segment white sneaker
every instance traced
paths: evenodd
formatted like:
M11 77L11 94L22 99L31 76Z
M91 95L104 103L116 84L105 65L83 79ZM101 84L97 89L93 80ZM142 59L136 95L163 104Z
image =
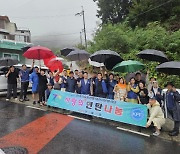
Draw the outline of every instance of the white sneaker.
M6 101L9 101L9 99L6 99Z
M152 134L155 136L159 136L160 134L161 133L156 131L156 132Z
M19 100L17 99L19 98L14 98L15 101Z

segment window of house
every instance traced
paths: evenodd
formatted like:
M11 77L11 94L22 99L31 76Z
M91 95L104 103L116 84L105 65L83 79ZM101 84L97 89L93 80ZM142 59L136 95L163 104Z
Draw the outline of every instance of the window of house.
M7 53L3 53L3 57L6 58L6 57L14 59L19 60L19 54Z
M0 40L5 39L7 39L7 36L2 34L0 34Z
M20 35L15 35L15 41L22 42L24 42L24 36Z
M4 35L0 34L0 40L3 39L4 39Z

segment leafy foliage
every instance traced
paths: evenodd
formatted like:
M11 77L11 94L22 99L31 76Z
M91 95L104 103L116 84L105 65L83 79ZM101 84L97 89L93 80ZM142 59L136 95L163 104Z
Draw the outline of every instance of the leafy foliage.
M97 12L97 16L101 19L103 24L105 24L109 22L113 24L119 23L124 21L124 20L128 21L130 26L135 29L136 26L145 27L146 27L149 22L153 22L158 21L161 23L163 23L164 27L165 27L170 30L173 31L179 30L180 26L180 1L178 0L93 0L98 3L97 4L99 9Z
M180 1L178 0L140 0L138 1L133 1L132 7L131 7L128 15L131 27L136 27L138 24L138 26L145 27L149 22L158 21L162 23L169 22L173 22L179 19L180 10L179 5L180 5Z
M128 22L123 22L125 23L120 23L114 25L110 23L102 26L97 32L95 36L93 41L91 42L89 47L88 50L92 53L98 50L105 49L109 49L117 52L121 55L124 60L132 59L136 60L140 60L142 62L147 66L145 71L150 70L152 76L158 77L160 84L165 83L165 81L170 80L175 81L178 87L180 87L180 79L176 76L170 76L163 74L157 72L155 68L159 63L155 62L151 62L143 60L138 59L136 55L137 55L137 53L145 49L154 49L162 51L167 55L170 60L180 60L180 30L174 32L170 32L168 31L157 22L150 23L144 28L135 26L137 27L133 30L129 25L128 27Z
M129 8L131 5L132 1L130 0L93 0L98 3L97 4L99 9L97 13L97 17L99 17L102 21L104 23L109 23L107 22L116 23L123 21L129 12Z

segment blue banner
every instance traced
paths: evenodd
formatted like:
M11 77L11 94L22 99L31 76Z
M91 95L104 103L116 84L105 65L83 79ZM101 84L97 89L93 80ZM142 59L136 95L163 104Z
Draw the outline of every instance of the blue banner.
M147 108L145 105L122 102L114 100L85 95L76 94L74 93L64 92L57 90L52 90L52 91L48 100L47 105L50 106L68 110L85 114L112 120L116 121L130 124L144 127L146 126L147 118Z

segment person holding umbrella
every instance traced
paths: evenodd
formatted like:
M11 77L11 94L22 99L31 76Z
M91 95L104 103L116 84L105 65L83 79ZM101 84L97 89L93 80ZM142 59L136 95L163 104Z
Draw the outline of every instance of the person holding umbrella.
M164 101L163 108L164 106L165 114L166 119L168 116L172 117L172 118L174 122L174 129L171 131L169 133L170 136L178 136L179 132L180 122L180 107L179 103L180 99L180 95L174 86L175 85L171 82L168 82L166 85L167 89L168 89L165 95L164 96L160 95L159 94L159 98Z
M140 72L137 72L135 75L135 80L136 80L135 84L138 85L139 85L140 82L144 82L144 83L146 82L142 80L142 76Z
M34 67L34 59L32 65L31 69L27 69L27 66L24 64L22 65L22 69L20 70L19 75L21 82L21 86L20 97L19 101L21 102L25 101L29 101L29 100L26 95L27 94L27 90L29 85L29 76L32 71Z
M9 101L11 97L12 93L13 90L13 97L16 101L17 99L17 78L19 78L18 74L19 73L15 71L15 67L14 66L10 66L9 70L7 74L5 76L7 79L8 86L7 87L7 96L6 101Z
M92 97L93 96L95 96L95 87L93 83L95 83L95 81L97 78L97 72L94 71L92 77L90 78L91 84L90 89Z
M47 82L48 84L47 78L43 69L42 71L41 69L40 74L38 74L39 78L39 85L38 89L39 95L39 101L41 106L45 105L45 91L47 88Z

